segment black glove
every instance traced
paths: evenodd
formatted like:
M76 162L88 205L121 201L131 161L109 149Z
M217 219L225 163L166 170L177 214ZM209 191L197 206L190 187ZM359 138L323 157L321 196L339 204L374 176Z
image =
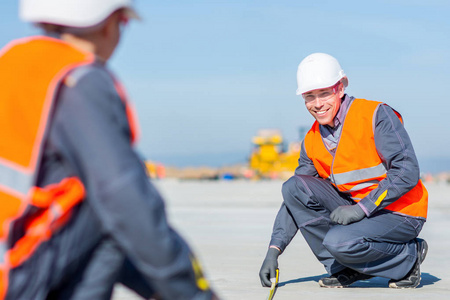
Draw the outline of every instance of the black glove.
M361 206L356 204L357 205L348 205L340 206L333 211L330 215L330 220L338 224L345 225L362 220L366 215Z
M271 284L270 278L275 278L276 276L276 270L278 267L278 260L277 262L278 257L281 253L278 249L274 248L269 248L267 253L260 270L259 274L262 286L265 287L271 287L272 282Z

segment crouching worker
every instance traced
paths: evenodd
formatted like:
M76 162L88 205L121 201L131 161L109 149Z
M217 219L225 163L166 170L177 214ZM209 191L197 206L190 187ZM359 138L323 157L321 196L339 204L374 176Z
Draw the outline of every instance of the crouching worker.
M316 120L303 141L298 166L293 176L282 187L283 202L275 220L269 248L259 274L263 286L270 286L270 280L278 266L278 256L282 253L299 230L316 257L324 266L329 276L319 280L320 287L337 288L345 287L357 281L379 276L389 278L389 288L416 288L421 280L420 265L427 254L427 243L417 237L427 217L428 193L419 178L419 166L409 137L403 125L401 115L384 103L351 97L344 93L348 80L338 61L332 56L317 52L307 57L300 63L297 74L298 86L297 95L302 95L307 109Z
M110 299L115 282L121 282L146 299L215 299L195 257L186 243L167 222L163 200L148 179L145 170L132 145L136 137L136 125L130 105L120 84L108 70L106 64L120 40L122 27L126 25L128 19L137 17L130 0L22 0L20 4L20 15L23 20L34 23L44 30L45 35L14 40L0 52L0 88L2 95L0 102L0 220L0 299Z

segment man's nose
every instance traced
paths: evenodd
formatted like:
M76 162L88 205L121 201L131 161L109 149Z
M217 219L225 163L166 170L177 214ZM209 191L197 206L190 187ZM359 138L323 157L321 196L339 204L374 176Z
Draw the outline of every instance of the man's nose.
M314 106L319 107L323 106L324 101L322 101L318 95L316 95L314 100L313 101Z

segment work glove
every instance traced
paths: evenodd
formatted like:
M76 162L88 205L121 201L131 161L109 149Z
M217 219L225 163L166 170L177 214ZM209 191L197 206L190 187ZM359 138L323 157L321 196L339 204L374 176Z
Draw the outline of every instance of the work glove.
M262 286L265 287L271 287L271 283L270 279L272 278L276 278L276 270L278 267L278 260L277 262L278 257L281 253L278 249L274 248L269 248L267 253L260 270L259 274Z
M332 222L343 225L347 225L361 220L366 216L364 211L363 210L360 205L356 204L357 205L348 205L340 206L337 208L330 214L330 218Z

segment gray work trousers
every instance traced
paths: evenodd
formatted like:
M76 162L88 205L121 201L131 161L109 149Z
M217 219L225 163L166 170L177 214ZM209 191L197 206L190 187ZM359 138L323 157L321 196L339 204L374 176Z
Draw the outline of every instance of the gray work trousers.
M353 204L355 203L346 195L338 192L329 181L306 175L295 175L283 184L282 193L288 213L286 217L291 217L302 234L316 257L325 267L329 274L333 274L347 267L368 275L377 276L398 280L402 278L412 269L417 257L416 243L414 239L419 235L425 220L397 214L384 210L378 212L357 222L347 225L338 225L331 222L329 216L331 212L339 206ZM283 213L280 209L279 215Z
M6 299L10 300L25 299L49 300L58 299L65 299L77 300L94 299L103 300L110 299L115 283L120 282L132 289L144 298L149 299L154 291L146 282L133 265L126 259L113 240L101 233L101 225L88 203L84 202L74 210L74 215L66 226L49 240L41 244L27 261L10 271L8 290Z

